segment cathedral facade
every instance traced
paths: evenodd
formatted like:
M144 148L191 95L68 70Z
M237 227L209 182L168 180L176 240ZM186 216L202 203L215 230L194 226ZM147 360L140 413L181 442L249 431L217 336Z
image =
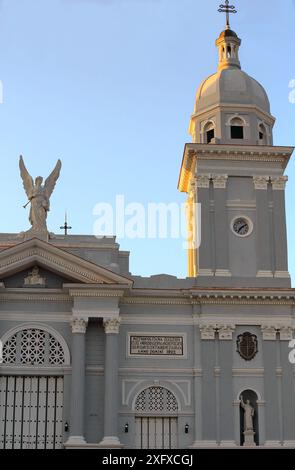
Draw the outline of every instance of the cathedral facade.
M294 315L295 295L288 272L285 204L286 167L293 151L292 147L278 147L273 144L272 132L274 123L267 94L258 82L242 71L239 59L240 38L228 25L216 41L219 54L218 71L203 81L198 90L190 127L192 142L185 145L178 188L188 196L188 223L191 235L188 259L189 275L185 280L162 274L146 278L130 274L128 252L121 251L115 239L73 235L49 235L37 227L25 235L0 234L0 332L1 348L0 381L0 449L119 448L155 448L159 449L217 447L295 447L295 371L290 359L290 342L294 336L295 324ZM195 205L202 204L202 242L198 248ZM23 179L32 185L22 166Z

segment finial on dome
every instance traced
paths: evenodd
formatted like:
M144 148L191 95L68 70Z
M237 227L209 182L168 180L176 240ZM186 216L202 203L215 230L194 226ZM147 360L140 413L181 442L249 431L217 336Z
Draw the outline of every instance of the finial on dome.
M234 5L229 5L229 0L225 0L225 5L220 5L220 8L217 10L221 13L226 13L226 29L230 30L230 13L235 14L237 13L237 10L236 10Z

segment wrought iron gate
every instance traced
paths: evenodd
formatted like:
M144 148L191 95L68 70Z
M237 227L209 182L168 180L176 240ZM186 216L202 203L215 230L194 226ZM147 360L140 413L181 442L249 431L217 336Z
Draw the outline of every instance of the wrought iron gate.
M0 376L0 449L54 449L61 448L63 444L63 377L47 376Z
M177 449L177 418L162 417L141 417L136 419L136 447L140 449Z

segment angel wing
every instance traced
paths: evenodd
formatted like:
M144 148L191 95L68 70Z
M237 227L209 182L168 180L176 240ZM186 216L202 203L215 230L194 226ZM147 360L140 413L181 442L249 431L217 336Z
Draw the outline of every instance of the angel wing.
M46 179L44 187L47 197L50 198L51 194L52 194L55 187L57 181L60 175L61 167L62 167L61 160L59 159L54 169L48 178Z
M29 173L28 172L24 163L23 157L21 155L20 158L19 165L20 169L21 177L22 178L25 191L28 197L29 199L30 197L34 187L34 183L33 179Z

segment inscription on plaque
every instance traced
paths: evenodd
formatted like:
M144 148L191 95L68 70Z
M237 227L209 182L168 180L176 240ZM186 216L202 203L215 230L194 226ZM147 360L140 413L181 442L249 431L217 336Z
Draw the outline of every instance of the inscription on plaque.
M184 356L184 340L183 336L171 336L145 335L147 336L132 335L130 338L130 355L155 356Z

